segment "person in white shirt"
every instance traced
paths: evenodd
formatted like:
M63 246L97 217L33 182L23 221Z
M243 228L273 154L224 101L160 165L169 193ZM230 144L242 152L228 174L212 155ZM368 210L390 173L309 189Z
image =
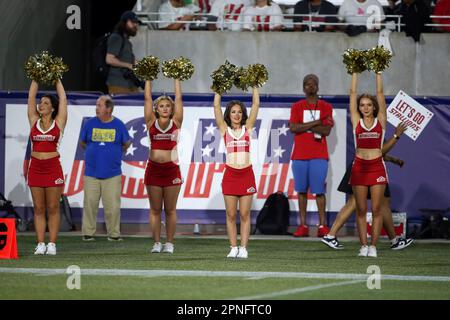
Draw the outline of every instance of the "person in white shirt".
M216 24L209 24L208 27L209 30L223 30L238 31L242 30L242 20L243 22L242 13L246 7L252 6L252 0L215 0L211 8L208 21L212 22L216 21Z
M382 7L378 0L344 0L338 11L339 20L347 22L350 26L362 26L356 29L360 31L358 31L354 28L346 29L347 33L350 35L357 35L355 33L359 34L368 30L372 30L381 28L376 24L384 20L384 12ZM379 13L379 19L376 19L376 15ZM362 28L365 27L366 29ZM350 32L353 34L348 33Z
M197 6L191 5L188 7L184 5L184 0L169 0L161 4L158 11L159 15L159 20L165 22L159 22L158 27L159 29L174 30L180 30L186 28L186 23L180 22L178 21L190 21L194 20L194 12L201 10Z
M243 29L253 31L281 31L283 27L283 18L281 9L278 4L274 3L270 0L255 0L255 5L247 8L243 13L244 21Z

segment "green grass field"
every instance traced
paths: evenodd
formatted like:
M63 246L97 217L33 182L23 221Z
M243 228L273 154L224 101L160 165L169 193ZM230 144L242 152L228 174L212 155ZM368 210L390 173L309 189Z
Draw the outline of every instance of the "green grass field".
M251 239L249 247L249 260L227 259L228 243L226 239L202 237L194 238L177 238L174 254L149 254L152 242L149 238L126 237L123 242L108 242L106 238L100 237L94 242L83 242L80 237L60 236L57 256L34 256L35 237L30 235L18 235L19 260L0 260L0 282L5 290L0 290L0 299L154 299L177 300L204 299L357 299L450 299L450 242L437 243L417 242L403 251L393 251L389 249L388 242L384 241L378 247L378 259L356 257L359 246L356 241L344 242L345 250L335 251L316 241L260 239ZM71 264L81 267L81 289L69 290L66 285L69 276L65 271ZM380 289L369 290L367 286L367 268L374 264L380 268L382 276Z

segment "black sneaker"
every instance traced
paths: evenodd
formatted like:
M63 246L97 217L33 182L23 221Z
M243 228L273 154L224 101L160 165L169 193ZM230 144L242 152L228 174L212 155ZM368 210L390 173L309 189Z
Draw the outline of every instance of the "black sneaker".
M92 236L88 236L84 235L82 238L83 241L95 241L95 238Z
M395 243L391 245L390 249L391 248L393 250L401 250L409 246L415 240L411 238L403 238L399 237Z
M117 242L119 241L123 241L123 238L119 237L108 237L108 241L113 241Z
M338 250L339 250L343 249L343 245L341 245L337 239L337 237L331 237L325 236L321 239L321 243L322 242L331 248Z

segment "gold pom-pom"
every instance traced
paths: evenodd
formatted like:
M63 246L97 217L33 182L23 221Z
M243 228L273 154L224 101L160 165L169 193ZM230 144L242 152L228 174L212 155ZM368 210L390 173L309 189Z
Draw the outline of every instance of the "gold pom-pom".
M169 60L164 62L162 68L163 75L169 78L176 79L183 81L191 78L194 72L194 66L190 60L181 56L180 58L176 59Z
M37 82L40 83L48 76L49 71L48 66L50 65L51 57L46 50L43 52L29 57L25 65L25 70L28 78Z
M348 74L359 73L361 73L366 70L366 50L348 49L344 52L343 57L343 63L346 65Z
M382 46L377 46L377 47L367 50L366 55L366 65L367 69L372 71L376 73L379 73L387 69L391 60L392 56L391 52Z
M268 75L267 68L262 64L252 64L254 65L249 65L247 68L247 74L246 79L248 86L253 87L261 87L266 83L268 79Z
M139 61L133 69L134 72L137 77L143 80L149 80L151 81L156 80L159 72L159 66L160 62L158 58L153 56L148 56Z
M63 73L67 72L69 68L63 61L61 57L54 57L46 51L41 52L43 53L32 55L34 56L29 57L25 65L25 70L28 78L41 84L54 85L58 79L62 79Z
M230 90L233 85L236 75L236 70L237 70L236 66L232 64L228 61L224 61L226 62L217 69L217 70L212 73L211 77L213 81L211 88L213 91L221 95L225 93Z
M234 81L234 85L238 88L246 92L249 86L248 71L249 70L242 68L244 67L240 67L236 69Z

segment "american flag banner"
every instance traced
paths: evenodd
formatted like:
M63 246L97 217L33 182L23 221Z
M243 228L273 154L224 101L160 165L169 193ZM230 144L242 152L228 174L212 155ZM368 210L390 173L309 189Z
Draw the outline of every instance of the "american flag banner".
M278 191L285 192L287 188L289 198L292 196L289 194L293 192L293 183L287 179L290 166L290 160L293 143L293 137L289 130L289 125L287 120L278 120L274 119L270 123L269 137L265 159L262 168L260 183L259 182L257 197L260 199L266 199L271 194Z
M184 180L176 206L181 212L179 217L183 222L183 215L190 219L197 214L225 209L222 193L221 184L225 163L225 145L216 124L212 106L184 106L184 120L179 135L178 150L181 173ZM260 107L257 121L251 135L251 160L256 179L257 193L253 199L252 210L260 210L268 196L274 192L281 191L288 195L292 211L298 210L297 195L294 190L290 159L293 145L293 136L288 129L289 107L269 104ZM122 197L121 206L127 213L132 212L136 216L147 215L149 206L147 191L144 184L145 165L148 159L150 145L143 115L143 107L116 104L113 115L123 121L131 138L131 146L123 153L122 170ZM65 178L65 192L73 208L82 208L83 202L84 150L80 147L79 138L83 122L95 115L95 105L69 105L69 116L60 147L61 161ZM330 164L329 175L334 177L332 181L328 180L327 191L327 210L337 212L345 202L345 196L336 191L337 185L345 170L346 142L342 139L337 139L337 135L345 136L346 124L346 110L335 110L335 125L329 138ZM21 174L7 176L6 190L20 184L26 190L24 175L29 153L27 155L28 140L23 133L29 130L27 122L21 122L20 124L7 126L9 136L19 137L13 143L5 142L9 148L5 160L11 164L11 170L17 170ZM26 105L19 105L9 109L10 117L26 117ZM31 205L31 194L19 194L17 202L27 206ZM308 201L308 210L312 211L316 210L315 201ZM18 162L12 159L23 159ZM21 166L14 169L17 164Z
M223 140L217 132L212 104L212 95L194 95L186 94L183 98L185 104L183 125L179 137L178 150L181 173L185 181L181 188L177 204L178 223L223 223L225 215L221 184L224 169L225 151ZM448 171L448 148L442 148L448 144L448 135L436 134L448 127L449 112L441 106L448 105L448 99L439 97L428 98L414 97L435 115L416 142L406 138L396 145L394 155L407 160L406 165L402 170L391 164L387 164L390 179L393 207L408 213L408 217L420 217L420 209L426 207L445 207L448 198L441 190L447 190L448 179L442 178ZM262 208L268 195L278 190L288 195L292 218L298 214L297 196L294 190L290 157L293 145L293 135L287 130L291 104L300 97L281 95L262 95L256 128L251 143L251 160L256 180L257 194L253 196L252 217ZM33 214L31 193L26 181L30 153L29 136L30 128L27 119L26 93L9 94L0 101L0 191L13 203L15 208L25 214ZM113 115L124 122L132 140L132 145L123 153L122 170L123 186L121 204L122 213L121 220L126 223L147 223L149 204L143 179L150 146L144 122L142 95L114 97L115 105ZM84 151L79 145L79 138L83 122L95 115L95 101L99 95L69 93L68 119L59 148L61 163L65 179L65 192L75 213L82 212L84 196L83 188L84 162ZM326 191L326 211L337 213L345 203L346 196L336 189L354 155L354 143L347 110L349 101L342 97L329 97L324 99L333 105L334 126L327 138L329 158ZM308 201L308 213L317 211L315 201ZM249 106L250 95L236 97ZM395 128L388 124L386 137L392 136ZM312 224L317 214L310 214ZM224 101L236 98L226 95ZM430 170L422 170L425 162ZM424 186L423 181L433 181Z

